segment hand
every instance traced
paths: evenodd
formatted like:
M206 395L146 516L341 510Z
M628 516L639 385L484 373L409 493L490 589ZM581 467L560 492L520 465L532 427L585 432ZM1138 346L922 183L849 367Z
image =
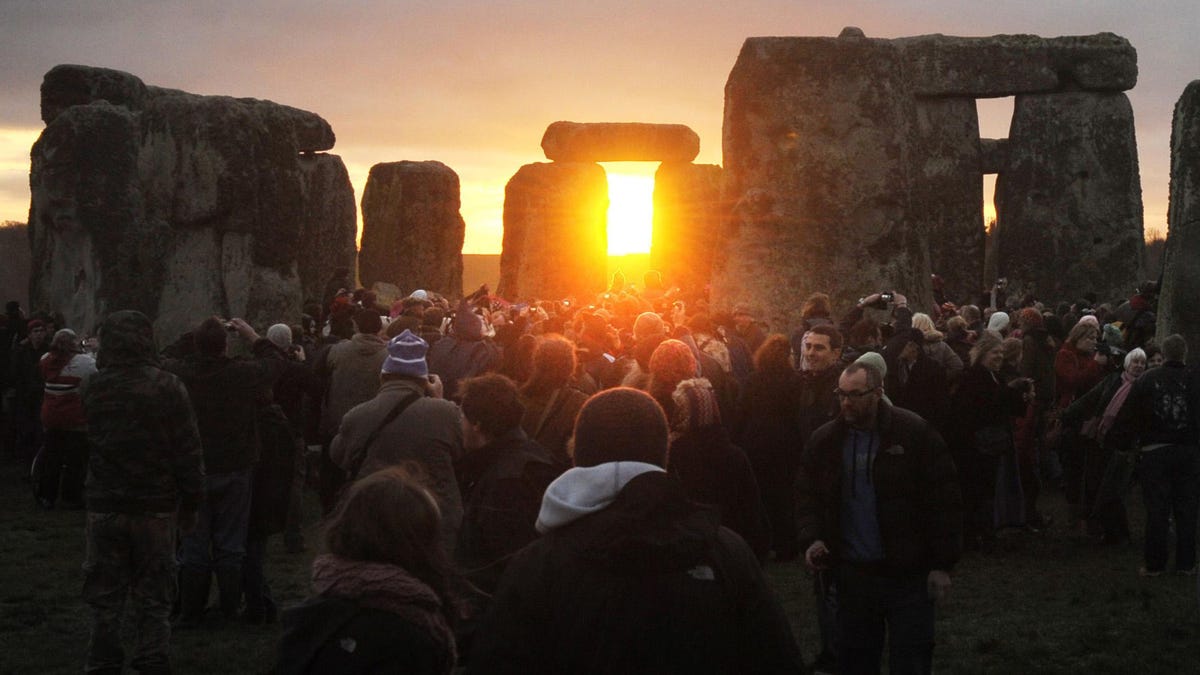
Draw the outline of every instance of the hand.
M927 590L929 598L936 604L942 603L949 597L950 589L952 584L948 573L941 570L931 570L927 579Z
M236 331L240 335L247 340L252 342L258 339L259 337L255 330L243 320L239 318L232 318L229 323Z
M904 295L897 291L893 290L892 292L893 298L893 302L894 306L898 308L907 306L907 299Z
M810 570L816 571L828 569L830 552L822 540L815 540L805 552L805 560L806 564Z
M427 381L425 388L427 393L430 397L439 399L444 398L444 384L438 375L434 374L428 374Z
M187 534L194 530L198 521L198 513L194 510L188 510L186 511L180 510L177 515L177 523L181 533Z

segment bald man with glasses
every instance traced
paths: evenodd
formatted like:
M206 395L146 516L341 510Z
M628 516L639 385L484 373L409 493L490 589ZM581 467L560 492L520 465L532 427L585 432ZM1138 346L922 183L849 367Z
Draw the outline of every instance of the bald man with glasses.
M934 636L934 603L949 593L949 574L962 552L962 504L954 463L940 435L922 417L886 402L881 373L870 365L856 362L844 369L833 393L839 405L838 417L814 431L802 455L797 483L797 526L807 566L823 575L832 575L837 589L837 648L840 674L879 673L886 632L890 646L889 669L891 673L931 673Z

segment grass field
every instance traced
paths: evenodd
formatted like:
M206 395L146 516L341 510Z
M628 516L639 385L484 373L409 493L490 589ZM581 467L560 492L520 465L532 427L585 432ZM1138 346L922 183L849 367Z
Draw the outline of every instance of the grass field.
M967 557L955 572L952 598L939 610L935 672L948 673L1200 673L1200 612L1197 608L1197 579L1173 575L1143 580L1135 574L1141 558L1137 548L1099 548L1060 528L1040 534L1005 532L996 555ZM76 673L82 670L88 634L88 614L79 597L84 541L82 511L37 511L16 465L0 465L0 667L0 673ZM175 634L172 639L172 660L179 673L258 673L268 671L275 660L278 626L255 627L238 625ZM797 564L769 567L771 579L787 609L807 659L814 657L817 637L810 579ZM276 538L271 544L268 567L276 597L283 605L299 602L307 593L308 567L312 554L288 555ZM1047 508L1061 522L1067 510L1060 497L1048 495ZM1135 492L1131 510L1136 522L1142 513ZM309 527L309 544L316 540Z

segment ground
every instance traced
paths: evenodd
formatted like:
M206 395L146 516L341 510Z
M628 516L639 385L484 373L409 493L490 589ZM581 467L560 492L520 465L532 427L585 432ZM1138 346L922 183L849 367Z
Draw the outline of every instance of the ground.
M951 599L939 610L934 670L939 673L1178 673L1199 672L1200 624L1196 578L1171 574L1151 579L1138 578L1140 536L1131 547L1102 548L1058 525L1045 533L1005 532L996 554L968 556L956 570ZM37 510L17 466L9 461L0 466L0 665L0 673L76 673L82 670L88 635L88 614L81 600L84 512ZM269 671L276 658L279 626L213 625L209 630L177 633L172 639L172 660L179 673L257 673ZM783 601L807 658L814 657L817 638L811 580L798 564L770 565L771 582ZM308 567L313 553L288 555L277 537L270 545L268 570L276 596L284 606L301 601L307 593ZM1049 494L1045 503L1061 524L1067 509L1060 496ZM1130 501L1136 531L1140 531L1140 496L1135 492ZM310 544L316 544L315 524L306 531ZM315 500L310 500L310 520L315 517Z

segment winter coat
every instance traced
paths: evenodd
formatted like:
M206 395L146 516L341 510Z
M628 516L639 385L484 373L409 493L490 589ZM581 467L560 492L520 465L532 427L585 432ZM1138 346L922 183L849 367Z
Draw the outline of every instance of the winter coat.
M468 451L455 465L457 481L462 495L463 517L458 536L456 555L460 568L477 587L489 594L494 592L510 556L537 537L534 525L545 489L560 472L550 460L544 448L527 437L519 427L483 447Z
M1057 354L1054 362L1056 402L1058 408L1065 408L1077 397L1085 393L1101 380L1103 375L1100 367L1091 354L1086 354L1064 344Z
M369 437L403 398L414 395L419 397L383 430L367 452L357 477L362 478L377 470L415 461L424 472L427 484L437 498L442 514L443 539L448 551L452 551L462 516L462 504L452 461L462 455L463 439L459 410L452 402L426 397L423 381L406 378L384 382L375 397L353 408L342 418L340 428L330 447L330 459L344 470L349 468Z
M1119 450L1161 444L1197 445L1197 436L1200 425L1200 382L1195 371L1176 361L1168 361L1163 366L1146 371L1134 384L1113 425L1106 437L1106 445Z
M803 445L798 439L799 375L790 369L783 372L753 372L749 378L742 396L735 435L736 442L744 451L755 471L760 488L764 491L775 489L791 489L791 482Z
M247 470L259 460L260 446L257 429L257 414L265 392L269 392L286 366L282 361L272 357L273 344L261 337L252 348L255 358L247 360L236 360L223 355L217 356L196 354L184 359L167 361L163 367L179 376L187 387L196 416L204 450L205 465L208 475L224 474Z
M879 436L879 450L870 465L870 479L876 495L876 512L885 558L882 564L887 573L906 574L952 569L961 555L963 516L961 495L954 462L942 438L930 424L913 413L880 401L876 419ZM816 431L805 448L797 481L797 523L802 550L821 539L833 555L838 557L842 544L840 524L842 510L843 446L850 426L839 416Z
M521 427L529 437L538 442L549 454L550 458L564 470L572 465L568 450L568 444L573 434L575 418L588 398L586 394L569 386L554 390L549 395L533 397L523 395L519 398L525 409L521 422Z
M745 453L731 442L723 426L716 425L686 433L671 440L667 470L682 483L689 499L696 502L716 507L720 513L722 525L732 530L744 539L760 561L764 561L770 548L770 534L761 495L755 474Z
M578 504L584 514L552 529L518 553L509 565L489 611L477 631L467 673L688 673L799 673L802 666L788 620L768 586L753 554L737 534L718 525L718 515L689 502L681 485L658 469L628 479L607 505ZM571 481L580 468L561 476L554 484ZM587 472L631 463L615 463L581 470Z
M323 437L330 438L336 434L342 417L352 408L372 398L379 389L379 377L383 363L387 356L386 343L380 336L358 333L348 340L331 345L317 374L327 381L320 429Z
M88 511L141 514L197 510L203 494L204 472L202 448L195 415L186 389L178 377L158 367L150 320L138 312L124 311L111 314L102 327L102 342L97 361L98 371L82 386L81 397L89 422L88 435L90 446L86 499Z
M39 369L44 385L45 394L42 401L41 418L43 427L47 429L59 429L78 430L86 427L86 418L79 392L82 382L97 372L94 358L87 354L64 354L58 355L49 351L39 362Z

